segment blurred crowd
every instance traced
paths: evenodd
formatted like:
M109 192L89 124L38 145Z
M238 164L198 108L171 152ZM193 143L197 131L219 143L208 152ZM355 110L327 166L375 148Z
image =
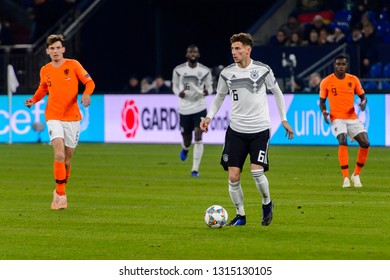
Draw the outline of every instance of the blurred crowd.
M154 79L149 76L139 79L137 75L130 74L128 81L125 85L122 90L125 93L150 93L159 94L172 93L170 81L166 81L162 75L157 75Z
M0 45L7 45L20 44L33 43L43 35L62 17L69 11L73 9L77 3L82 0L18 0L17 4L25 11L19 15L11 14L7 12L0 10ZM29 24L26 24L27 20L17 20L16 17L24 17L25 15L28 20Z
M150 76L140 78L137 74L130 74L127 81L120 92L125 93L156 94L168 94L173 93L172 88L171 80L165 79L161 74L157 75L153 78ZM214 91L216 88L217 80L220 73L224 67L223 65L219 65L210 69L212 76L213 85Z
M377 47L381 44L390 44L390 18L389 13L390 1L385 0L377 1L362 0L358 1L310 1L300 0L298 8L291 13L285 23L282 24L274 35L269 38L268 44L272 46L287 46L291 47L308 46L340 45L345 43L360 46L361 60L361 71L362 77L370 77L370 67L374 64L378 62L378 52Z
M304 46L340 45L345 43L360 46L361 66L361 78L370 78L371 67L379 61L377 46L381 44L390 44L390 0L298 0L297 6L279 27L276 33L269 38L268 45L273 46L299 47ZM20 0L33 23L29 31L29 41L32 42L44 34L48 26L52 25L66 11L70 10L83 0ZM139 93L172 93L170 77L165 78L161 75L141 77L137 74L129 74L128 80L124 81L123 87L118 86L118 92ZM0 10L0 45L8 45L18 43L19 31L18 27L12 27L13 23ZM301 81L296 81L297 85L296 89L305 92L311 92L316 89L316 81L321 79L318 73L313 73L313 77L303 85ZM216 66L212 71L215 85L219 74L224 66Z
M381 44L390 44L390 0L358 0L354 1L346 0L323 0L299 0L296 8L280 26L275 34L270 37L268 44L271 46L284 46L288 47L311 46L340 45L345 43L359 46L361 57L361 78L372 78L371 70L373 66L377 64L379 59L377 47ZM164 93L171 92L170 87L170 82L165 80L160 75L154 79L146 77L138 82L139 93ZM314 72L306 82L299 80L295 81L297 91L306 92L318 92L320 82L322 78L319 72ZM218 74L213 71L215 81ZM166 85L160 90L158 89L161 84Z

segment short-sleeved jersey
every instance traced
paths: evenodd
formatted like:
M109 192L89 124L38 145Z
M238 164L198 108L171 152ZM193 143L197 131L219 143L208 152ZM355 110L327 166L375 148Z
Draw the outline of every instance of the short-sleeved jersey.
M338 79L334 73L329 75L322 80L320 84L320 98L324 99L328 98L329 102L330 120L332 121L335 119L358 119L354 108L354 94L361 95L365 93L358 78L354 75L347 73L343 79Z
M79 82L85 84L93 79L90 76L87 72L77 60L69 59L65 59L64 63L58 68L54 67L51 62L43 66L40 71L40 84L33 97L34 104L39 101L48 93L48 101L45 113L46 120L77 121L82 119L77 100ZM94 86L90 91L92 92L83 92L85 93L92 94Z
M275 96L279 112L282 120L286 120L286 116L284 98L273 72L269 66L260 62L251 60L251 63L245 68L241 68L234 63L222 70L218 82L216 98L210 108L209 117L214 117L227 93L230 92L231 105L230 126L234 131L242 133L257 133L271 128L271 123L268 104L267 90L270 90Z
M185 115L197 113L207 108L207 106L204 94L205 87L210 95L213 91L212 81L212 77L211 72L209 68L200 63L197 63L197 67L193 68L189 66L188 61L175 67L173 71L172 80L172 89L174 94L178 96L181 91L185 90L185 98L179 98L179 113Z

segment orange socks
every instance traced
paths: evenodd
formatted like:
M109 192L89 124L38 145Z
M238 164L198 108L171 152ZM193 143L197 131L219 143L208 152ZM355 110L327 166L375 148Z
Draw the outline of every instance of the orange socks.
M356 166L355 167L354 171L354 175L359 175L361 171L362 168L366 162L368 156L369 148L362 148L360 147L358 151L357 158Z
M342 170L343 177L349 177L348 170L348 146L346 146L340 145L339 148L338 152L338 156L340 164L340 166ZM356 165L354 171L354 175L359 175L361 171L361 170L366 162L368 156L369 150L369 148L364 148L360 147L358 151Z
M348 146L340 145L338 151L338 156L340 164L340 166L342 170L343 177L349 177L348 160L349 162L348 153Z
M54 175L56 183L56 191L59 195L63 195L67 194L65 192L67 172L65 167L65 163L63 162L54 161Z

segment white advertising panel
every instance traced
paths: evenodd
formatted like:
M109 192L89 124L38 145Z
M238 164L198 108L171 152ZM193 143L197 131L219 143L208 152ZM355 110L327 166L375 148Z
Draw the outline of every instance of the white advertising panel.
M104 107L105 123L105 142L167 143L181 143L182 139L180 133L180 125L178 109L178 96L172 95L144 94L146 95L105 95ZM203 139L204 143L215 144L222 144L224 141L225 131L229 124L230 104L229 96L227 96L217 115L213 120L209 128L209 132L204 134ZM275 132L280 125L280 118L276 106L273 95L268 95L269 101L272 124L272 133ZM285 95L286 107L288 108L292 100L293 96ZM209 95L206 99L209 107L214 97Z

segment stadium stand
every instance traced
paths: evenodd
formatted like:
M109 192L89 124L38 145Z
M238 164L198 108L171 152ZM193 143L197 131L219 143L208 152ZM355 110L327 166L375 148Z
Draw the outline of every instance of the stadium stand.
M382 63L380 62L378 62L371 65L370 70L370 77L373 78L378 78L383 77L382 72Z
M298 59L297 67L294 74L297 79L301 79L305 82L309 81L310 74L314 72L320 72L321 76L325 76L333 69L323 66L331 64L331 56L341 52L348 52L351 57L350 70L362 78L362 82L372 91L383 89L388 85L384 82L390 82L390 77L385 74L386 63L390 63L390 53L388 49L390 45L390 29L389 10L383 5L388 1L369 1L371 6L365 5L357 5L358 1L304 1L300 0L288 1L277 0L266 13L262 13L258 20L246 31L253 35L256 47L263 47L262 52L267 54L265 61L276 71L281 79L288 80L292 74L281 66L281 53L295 53ZM347 44L338 45L331 41L323 46L307 46L306 42L298 44L283 46L267 46L271 39L277 32L279 28L285 24L292 13L297 18L300 24L301 30L310 25L316 16L320 16L323 20L329 33L329 39L337 28L341 29L347 39ZM361 51L359 44L351 43L352 30L357 24L362 28L362 22L370 21L374 25L376 34L384 40L378 48L379 56L378 61L383 65L383 71L373 70L376 74L367 76L360 75L361 63L359 59ZM36 78L30 75L26 81L27 76L23 76L28 66L24 57L33 56L30 60L30 64L39 66L43 58L36 55L40 50L35 48L43 43L36 41L22 53L21 49L14 49L7 53L9 49L0 47L0 61L4 66L9 62L20 65L16 68L22 85L20 91L35 89ZM15 4L23 5L26 1L4 0L0 2L0 8L8 14L19 15L16 21L21 22L25 25L28 20L28 14L22 6L17 13ZM67 30L77 19L72 15L55 26L53 30ZM89 4L96 1L88 0L74 0L78 3L77 7L82 6L80 16ZM326 60L320 59L311 53L323 53L329 53L330 57ZM323 3L316 6L304 7L303 3L310 2ZM0 74L0 92L4 91L2 80L5 76ZM67 51L71 53L77 46L73 48L71 43ZM299 53L307 54L303 59L299 59ZM29 69L29 72L38 73L37 69ZM315 52L312 48L318 48ZM320 51L320 48L327 51ZM75 34L70 33L70 37Z
M387 89L390 77L386 77L381 69L386 63L390 63L390 56L388 50L390 43L390 26L388 1L364 2L366 1L330 1L326 3L319 1L314 1L310 3L309 7L302 9L302 3L307 4L309 2L297 0L295 7L285 5L274 13L283 14L294 13L302 26L307 30L313 28L314 18L323 19L323 26L325 26L329 34L327 44L321 46L310 44L310 46L304 43L300 48L306 48L306 52L305 60L311 57L311 48L327 48L331 52L347 52L350 56L351 61L350 66L350 70L361 78L363 83L371 93ZM303 80L308 81L310 74L314 72L320 72L322 76L328 75L332 68L324 67L324 64L331 64L331 59L326 60L322 59L313 59L311 63L306 63L300 55L301 51L296 47L293 51L285 46L281 52L286 54L293 52L297 57L298 61L298 65L295 71L295 77ZM360 29L364 32L364 28L371 23L374 28L374 36L370 36L370 40L362 36L363 40L364 48L363 48L361 39L357 41L352 35L353 30ZM334 38L336 29L341 30L344 34L347 43L343 47L337 48ZM363 61L358 58L366 58L365 55L368 55L369 61L368 67L363 65ZM283 22L275 23L276 19L270 16L270 20L273 20L274 26L280 26ZM287 81L291 73L287 73L282 78ZM283 69L271 65L275 71L282 71ZM318 3L316 7L311 6L314 2ZM334 48L329 49L329 45L334 45ZM264 25L268 23L263 19ZM264 48L263 52L268 53ZM370 66L373 62L376 65ZM306 65L300 68L304 64Z

